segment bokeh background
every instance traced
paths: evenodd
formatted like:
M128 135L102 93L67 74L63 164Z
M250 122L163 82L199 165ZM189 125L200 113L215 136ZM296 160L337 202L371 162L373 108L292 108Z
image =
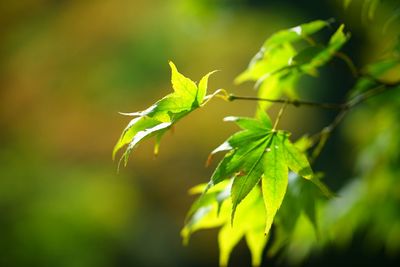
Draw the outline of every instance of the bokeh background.
M389 11L382 6L372 21L363 22L359 5L355 4L344 10L342 1L250 0L141 0L88 1L22 0L0 2L0 266L22 266L98 267L125 266L218 266L217 230L195 233L188 247L181 245L180 232L185 214L193 199L187 192L190 187L208 180L213 168L203 168L208 153L234 131L236 127L221 121L226 115L253 115L255 108L254 103L241 102L227 103L217 99L178 124L173 134L165 134L158 158L153 157L151 140L139 146L132 155L129 164L117 174L117 164L111 160L112 148L129 118L119 115L118 111L129 112L141 110L171 91L168 60L173 60L181 72L194 80L214 69L222 70L211 77L209 89L225 88L240 95L255 95L251 84L234 85L233 80L246 66L268 35L278 30L316 19L334 18L347 24L353 38L344 50L352 56L357 66L378 58L398 29L396 22L384 33L381 26ZM302 93L306 98L324 101L340 101L354 80L342 62L335 62L322 72L319 79L309 79L303 82ZM361 246L362 241L356 239L344 250L329 248L303 263L304 266L334 265L351 266L352 262L395 264L397 257L388 257L379 250L372 253ZM340 132L333 136L316 167L327 172L327 183L335 190L339 189L351 175L352 163L346 142ZM335 114L307 108L301 109L289 108L281 127L294 132L295 137L307 132L316 132L330 121ZM232 266L243 266L251 264L248 250L242 242L233 252ZM277 262L273 259L265 259L266 266Z

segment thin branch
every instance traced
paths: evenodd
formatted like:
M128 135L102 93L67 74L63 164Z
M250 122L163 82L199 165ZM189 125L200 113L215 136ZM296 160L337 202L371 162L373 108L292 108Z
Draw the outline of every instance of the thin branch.
M350 57L346 54L342 52L339 51L334 54L337 58L338 58L344 61L350 70L354 78L358 77L358 72L356 67L354 63Z
M342 121L351 109L371 98L393 89L400 88L400 82L389 82L383 81L371 76L365 76L374 81L377 85L376 87L360 94L343 103L328 103L298 100L276 99L271 99L247 96L238 96L231 94L226 98L229 101L241 100L260 101L265 101L273 103L281 103L285 104L280 111L277 119L275 123L274 130L285 108L288 104L298 107L303 106L308 106L326 109L330 109L339 110L339 112L331 123L325 127L319 132L312 136L311 139L313 146L318 143L317 147L314 150L311 160L313 161L317 158L324 146L327 140L331 134Z
M345 117L351 109L360 104L371 98L393 89L400 88L400 82L394 83L389 83L381 81L375 80L380 83L380 84L374 88L369 90L354 97L342 105L344 108L340 111L334 119L329 125L325 127L318 133L311 137L313 144L317 143L319 140L320 144L322 139L325 139L321 145L318 145L318 149L313 157L314 160L319 154L323 146L330 135L333 131L341 122Z
M287 106L287 102L284 102L284 103L279 112L273 127L272 130L274 132L275 132L281 118Z
M330 103L315 102L311 101L299 100L275 99L271 99L255 97L245 96L238 96L231 94L230 94L228 98L229 101L241 100L260 101L264 101L274 103L284 103L292 105L296 107L305 106L309 106L327 109L333 109L340 110L345 108L344 104Z

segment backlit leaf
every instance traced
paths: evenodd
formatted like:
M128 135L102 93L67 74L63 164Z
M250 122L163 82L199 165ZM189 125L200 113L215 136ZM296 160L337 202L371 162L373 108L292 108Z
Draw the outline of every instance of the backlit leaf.
M344 33L342 24L331 37L327 45L323 45L317 44L311 39L311 35L326 27L331 22L318 20L285 30L279 31L266 40L260 51L252 59L247 69L236 78L235 82L240 83L247 81L255 81L255 87L259 89L257 97L275 99L284 94L291 98L296 98L295 87L302 75L306 74L316 76L318 73L317 69L328 63L338 52L349 39L349 34ZM295 48L295 43L301 40L306 40L310 45L297 52ZM260 110L264 110L272 103L264 102L259 102Z
M297 149L289 140L287 132L272 130L270 121L265 113L260 113L259 119L246 118L240 117L227 117L224 121L233 121L243 130L234 134L226 141L214 150L211 154L212 155L218 152L226 152L225 156L220 162L212 175L209 183L205 190L204 195L209 189L223 181L233 178L233 182L231 190L232 210L231 219L233 225L236 209L247 196L259 183L262 178L263 195L267 212L265 232L268 233L275 216L284 198L288 182L288 169L290 169L304 178L312 181L319 186L321 190L329 191L320 181L315 178L312 170L305 154Z
M266 208L266 218L265 233L268 233L270 229L274 219L276 213L281 205L285 195L288 182L288 170L287 163L285 159L284 150L283 144L281 139L275 136L272 140L271 146L264 159L264 169L265 167L264 174L262 180L262 188L263 196Z
M267 238L264 234L264 221L265 211L261 194L259 188L255 188L242 203L237 212L235 224L232 226L230 222L230 216L232 204L229 196L222 201L221 210L218 214L216 201L213 205L206 204L198 207L190 221L188 221L181 233L185 243L188 241L190 235L201 229L206 229L212 227L221 227L218 236L218 242L220 250L220 266L227 266L231 252L236 245L245 237L251 253L253 266L259 266L262 260L263 250L267 242ZM220 194L230 187L229 186L224 189L221 189L217 192L211 189L205 194Z
M191 80L180 73L172 62L170 62L171 72L171 81L174 92L166 96L144 111L131 113L123 113L123 115L133 116L137 118L132 119L124 130L113 150L113 158L115 158L117 152L123 147L127 145L127 148L121 158L126 166L127 161L132 150L143 140L156 135L156 143L154 151L157 155L159 147L159 144L163 134L174 124L183 117L202 105L207 91L207 87L208 79L212 72L204 76L201 80L198 86Z

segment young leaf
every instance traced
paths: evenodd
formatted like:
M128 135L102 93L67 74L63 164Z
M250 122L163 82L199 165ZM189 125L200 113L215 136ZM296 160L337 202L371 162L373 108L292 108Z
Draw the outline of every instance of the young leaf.
M263 152L265 148L265 143L267 140L271 130L271 121L266 117L262 120L258 120L247 118L227 117L224 121L233 121L240 127L244 129L244 130L234 134L212 152L211 153L209 158L217 152L229 151L217 167L212 176L208 188L215 185L224 180L240 174L248 174L253 167L255 162Z
M264 228L262 225L259 227L254 227L251 229L249 229L245 236L246 240L246 242L250 250L252 257L252 266L260 266L261 264L262 257L264 248L267 242L268 236L266 237L264 234ZM257 217L260 214L256 214ZM262 210L261 206L259 209Z
M226 179L234 177L231 194L232 198L232 221L237 207L237 206L249 193L259 181L264 171L264 165L263 160L266 150L270 145L271 135L272 133L270 120L266 116L258 120L247 118L228 117L224 120L229 121L234 121L240 127L245 130L237 133L232 136L220 146L211 153L213 154L220 151L229 151L218 165L211 178L208 188Z
M214 203L208 203L203 206L198 206L191 218L186 224L181 233L186 243L190 235L197 230L221 226L218 237L218 241L220 250L220 266L227 266L231 252L241 239L245 238L249 247L251 253L253 266L259 266L261 263L263 253L262 253L267 241L267 237L263 234L264 226L264 219L265 211L260 190L256 187L242 203L238 209L234 227L230 222L230 216L232 205L229 196L221 201L221 210L218 214L218 199L214 197ZM205 195L216 193L220 194L230 188L228 184L224 189L220 187L216 192L212 187Z
M302 24L298 26L288 29L280 31L274 34L268 39L265 42L263 46L266 50L274 48L274 47L282 45L286 43L292 43L304 39L325 27L329 25L329 21L317 20L308 23Z
M280 31L274 34L265 41L260 51L254 56L246 70L236 78L235 82L240 83L251 80L252 81L258 81L259 84L283 68L289 65L291 59L297 54L293 47L293 43L298 41L307 39L311 35L329 25L328 21L317 20L309 23L304 24L288 29Z
M255 81L255 87L259 89L258 97L263 98L278 98L283 94L296 99L295 86L302 75L307 74L314 76L318 74L317 69L329 62L338 51L349 39L349 35L343 32L344 25L340 26L330 39L328 45L316 45L314 41L309 36L329 25L329 21L315 21L289 29L280 31L266 40L262 48L251 61L247 69L235 79L235 83L241 83L245 81ZM294 48L294 43L300 40L307 40L311 45L298 52ZM260 109L264 110L271 104L267 102L260 102Z
M329 189L319 178L315 176L312 170L306 155L290 142L286 133L285 135L281 135L284 151L286 162L290 170L291 170L298 175L314 183L319 189L326 197L331 197L334 195Z
M214 72L209 73L202 78L198 86L190 79L179 73L174 63L169 62L171 69L171 81L174 92L166 96L144 111L131 113L121 113L125 115L137 117L132 119L124 130L113 150L113 159L120 149L126 145L128 146L121 158L126 166L127 161L132 150L143 140L152 136L156 136L155 154L158 152L159 143L162 136L169 128L179 120L203 104L207 90L208 77Z
M233 121L244 130L233 135L226 141L212 152L211 155L223 151L227 152L225 156L221 161L214 172L208 185L205 190L205 193L213 186L227 179L233 178L233 182L231 190L232 208L231 220L233 221L237 207L256 186L262 177L262 183L263 195L267 211L265 232L268 233L277 212L284 198L288 182L288 168L306 179L314 181L323 190L327 190L322 183L313 177L313 173L305 154L301 152L289 141L287 133L279 131L277 132L271 129L271 124L265 113L256 119L237 117L227 117L224 121Z
M284 157L285 155L286 162L288 166L292 171L301 176L307 179L311 179L313 177L313 173L309 163L305 154L298 150L290 141L287 136L288 135L280 135L281 141L283 145Z
M225 224L221 229L218 234L218 241L220 252L220 257L219 262L220 266L228 266L228 263L230 255L233 249L236 245L243 237L244 236L243 229L232 228L232 226L228 224Z
M246 174L246 169L242 170L243 176L239 174L235 176L233 184L231 193L233 206L232 209L232 222L234 217L236 209L239 204L249 193L258 183L264 171L264 164L263 164L265 152L268 148L270 142L270 138L266 138L264 142L256 149L252 151L248 158L251 166Z
M344 33L344 26L343 23L331 37L327 46L325 47L308 47L298 53L293 59L293 65L298 67L301 72L316 76L317 72L317 68L321 67L331 60L333 57L342 47L349 39L350 35Z
M264 175L262 179L262 188L263 196L266 208L266 218L265 233L268 233L271 227L276 213L281 205L285 195L287 187L288 181L288 169L286 160L285 160L283 143L279 137L273 137L271 145L269 151L266 155L264 159L265 163L264 169Z

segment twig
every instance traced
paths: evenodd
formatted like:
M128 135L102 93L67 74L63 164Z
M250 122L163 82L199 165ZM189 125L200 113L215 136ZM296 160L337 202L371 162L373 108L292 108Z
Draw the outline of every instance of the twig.
M273 103L284 103L285 105L281 108L274 126L274 130L279 121L285 107L289 104L297 107L304 106L308 106L326 109L330 109L339 110L339 112L332 122L321 130L321 131L312 136L311 139L313 146L318 142L318 144L312 155L312 162L319 155L330 135L334 130L342 121L351 109L371 98L393 89L400 88L400 82L386 82L378 79L372 76L364 75L368 78L372 80L378 85L372 89L358 95L343 103L329 103L298 100L276 99L271 99L247 96L238 96L231 94L227 97L228 101L242 100L259 101L265 101Z
M274 103L284 103L292 105L296 107L305 106L310 106L322 108L327 109L339 109L339 110L344 108L344 104L330 103L315 102L311 101L299 100L276 99L271 99L255 97L245 96L238 96L231 94L230 94L228 98L229 101L241 100L260 101L264 101Z
M283 113L287 106L287 102L284 102L284 103L280 110L279 111L279 112L275 121L274 125L272 129L273 132L275 132L281 118L283 114Z
M329 125L325 127L318 133L311 137L312 143L315 144L323 138L325 139L322 145L318 145L318 150L313 156L313 160L317 157L322 149L323 146L330 135L333 131L340 123L348 113L352 109L356 106L362 103L371 98L393 89L400 88L400 82L395 83L391 83L375 80L380 83L380 84L374 88L369 90L354 97L348 101L343 104L343 108Z

